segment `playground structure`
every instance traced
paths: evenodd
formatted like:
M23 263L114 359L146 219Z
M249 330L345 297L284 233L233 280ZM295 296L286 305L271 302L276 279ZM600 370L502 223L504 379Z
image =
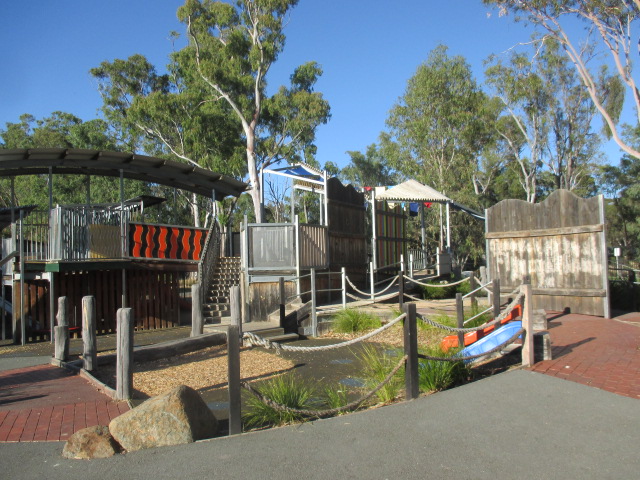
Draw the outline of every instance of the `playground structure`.
M56 322L56 297L68 297L67 322L71 331L80 331L81 297L92 294L97 300L98 333L115 332L116 309L131 306L135 311L135 328L162 328L179 324L180 277L189 272L197 272L212 237L218 238L214 222L209 230L171 225L157 225L145 222L144 209L162 200L151 197L144 197L127 201L124 197L124 178L182 189L218 201L227 196L238 196L248 188L245 183L193 166L152 157L117 152L71 149L18 149L0 151L0 176L12 178L21 175L49 175L49 207L43 211L32 207L15 207L3 211L4 227L11 226L10 240L3 245L3 293L7 284L12 290L12 338L16 343L49 337ZM52 187L55 174L86 175L87 204L53 206ZM91 203L90 178L93 174L120 178L120 202L112 205L96 205ZM6 324L2 321L3 340L7 336ZM7 306L3 294L2 309Z

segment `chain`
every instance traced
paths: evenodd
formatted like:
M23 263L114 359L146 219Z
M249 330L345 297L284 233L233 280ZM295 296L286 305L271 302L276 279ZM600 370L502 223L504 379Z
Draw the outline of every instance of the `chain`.
M241 386L258 398L261 402L278 411L288 412L308 417L323 418L333 416L346 411L352 410L358 407L374 395L390 381L398 371L405 363L408 357L406 354L398 363L385 378L385 379L372 390L364 396L359 399L341 407L324 410L297 409L288 407L278 403L267 397L258 391L246 382L241 382Z

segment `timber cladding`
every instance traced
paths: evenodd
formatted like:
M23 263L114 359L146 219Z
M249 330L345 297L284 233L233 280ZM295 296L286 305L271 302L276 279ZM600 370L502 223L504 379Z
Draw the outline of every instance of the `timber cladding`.
M68 301L67 312L69 327L82 328L82 298L90 294L96 297L97 334L115 333L116 329L116 311L121 307L122 295L122 270L106 270L66 272L55 273L54 290L56 297L66 296ZM178 326L180 317L179 300L179 272L150 270L141 268L126 270L128 304L133 310L136 329L154 329ZM49 290L36 281L29 281L25 293L28 318L37 318L41 327L46 330L50 329L48 317Z
M587 199L583 199L566 190L554 191L544 202L533 204L520 200L504 200L487 210L486 221L487 262L491 277L500 279L502 292L509 292L522 283L525 276L529 276L533 288L535 307L559 312L568 307L572 312L609 317L610 313L604 210L604 198L600 196Z

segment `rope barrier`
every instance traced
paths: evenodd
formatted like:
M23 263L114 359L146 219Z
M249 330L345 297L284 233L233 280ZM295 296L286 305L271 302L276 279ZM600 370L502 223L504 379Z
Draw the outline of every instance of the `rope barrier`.
M504 342L488 351L480 354L465 356L439 357L431 356L422 354L418 354L418 357L422 359L437 361L446 361L450 362L467 361L472 360L486 356L501 350L507 345L512 343L516 339L526 331L523 329L519 329L514 335Z
M463 328L451 327L434 321L426 317L422 316L418 317L424 322L438 328L455 333L466 333L478 331L497 324L501 322L505 319L507 315L511 313L517 304L519 304L524 295L522 292L506 307L506 309L492 321L476 327Z
M395 277L394 277L389 285L385 288L379 292L377 292L374 296L375 298L375 295L381 295L391 288L394 284L397 279L398 281L399 275Z
M359 399L341 407L323 410L318 410L298 409L287 407L272 400L261 393L253 387L248 382L241 382L241 386L258 398L263 403L278 411L288 412L307 417L324 418L336 415L340 413L358 408L362 404L374 395L390 381L398 371L405 363L408 357L406 354L398 363L385 378L382 382L364 396Z
M362 295L370 296L370 292L364 292L358 289L350 280L348 276L344 276L346 280L353 290Z
M410 277L404 277L408 280L419 285L427 287L444 288L457 285L467 281L470 281L470 277L467 277L460 280L459 281L446 284L429 284L413 279Z
M248 340L250 346L261 346L267 349L274 348L277 352L284 351L310 352L325 351L349 346L368 339L384 331L402 320L406 317L405 312L381 327L360 337L344 342L322 346L306 347L285 345L277 342L273 342L268 339L259 336L251 332L245 332L242 338Z

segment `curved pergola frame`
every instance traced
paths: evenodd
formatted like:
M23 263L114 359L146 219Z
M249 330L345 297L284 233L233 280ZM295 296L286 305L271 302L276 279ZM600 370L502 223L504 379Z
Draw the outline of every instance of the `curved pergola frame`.
M51 148L35 148L33 149L0 149L0 177L45 174L66 174L93 175L125 178L172 187L219 200L229 196L237 197L248 189L249 185L230 177L188 164L149 156L121 152L98 150Z

